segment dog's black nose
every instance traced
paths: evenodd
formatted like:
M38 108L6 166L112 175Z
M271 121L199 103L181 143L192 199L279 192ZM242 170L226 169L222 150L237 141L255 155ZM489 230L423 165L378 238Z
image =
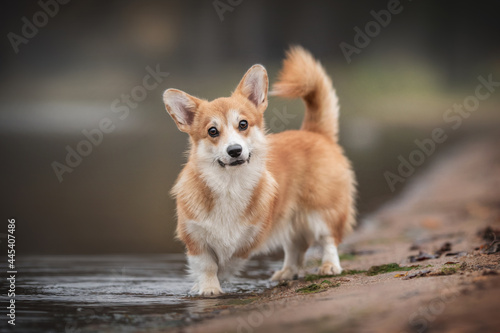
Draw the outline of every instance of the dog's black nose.
M242 151L242 146L238 144L233 144L235 145L231 145L227 148L227 152L230 156L235 158L240 156Z

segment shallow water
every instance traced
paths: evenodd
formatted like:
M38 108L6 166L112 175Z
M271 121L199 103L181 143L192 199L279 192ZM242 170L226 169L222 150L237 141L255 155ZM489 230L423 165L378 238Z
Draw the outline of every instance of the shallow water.
M182 325L197 320L200 313L221 302L220 298L202 299L188 295L193 283L187 279L185 271L186 263L184 254L170 254L164 255L51 256L30 256L19 258L16 285L16 325L14 329L3 319L0 325L1 331L36 332L133 331L151 328L159 329ZM258 293L271 286L269 278L274 270L279 269L282 260L263 258L250 260L242 276L222 284L225 294L224 298L238 298ZM6 317L6 309L2 307L2 318Z

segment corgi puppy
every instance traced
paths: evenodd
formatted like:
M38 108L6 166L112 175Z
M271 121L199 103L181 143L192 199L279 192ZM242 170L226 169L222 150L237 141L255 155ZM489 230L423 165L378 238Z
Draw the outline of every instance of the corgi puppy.
M338 142L338 100L330 79L319 62L301 47L292 47L287 53L278 82L273 86L272 95L290 98L302 98L307 108L301 129L272 134L267 134L263 115L268 105L268 74L262 65L254 65L248 70L230 97L224 97L209 101L195 97L174 88L164 91L163 98L166 109L180 130L189 134L190 146L188 161L178 177L172 191L176 201L178 219L177 236L186 246L189 269L195 281L193 291L204 296L222 294L220 282L241 270L246 260L254 254L268 252L280 247L284 249L285 257L282 269L274 273L272 280L294 279L303 263L304 255L309 246L319 243L323 252L319 275L341 274L341 269L337 248L343 237L355 225L355 177L350 164Z

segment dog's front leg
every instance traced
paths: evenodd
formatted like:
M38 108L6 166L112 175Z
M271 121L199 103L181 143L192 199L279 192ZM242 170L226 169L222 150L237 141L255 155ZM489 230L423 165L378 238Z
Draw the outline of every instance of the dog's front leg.
M206 296L214 296L222 293L219 280L217 275L218 271L218 265L214 256L208 253L203 253L196 255L188 255L188 262L191 273L197 281L192 291L197 291L199 295Z

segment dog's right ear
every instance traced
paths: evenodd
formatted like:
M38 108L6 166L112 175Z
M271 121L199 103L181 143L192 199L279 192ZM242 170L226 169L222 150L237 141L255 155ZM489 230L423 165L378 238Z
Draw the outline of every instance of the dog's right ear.
M175 122L180 131L184 132L188 132L193 122L197 109L201 102L201 100L186 93L182 91L175 89L167 89L163 95L163 100L167 111Z

